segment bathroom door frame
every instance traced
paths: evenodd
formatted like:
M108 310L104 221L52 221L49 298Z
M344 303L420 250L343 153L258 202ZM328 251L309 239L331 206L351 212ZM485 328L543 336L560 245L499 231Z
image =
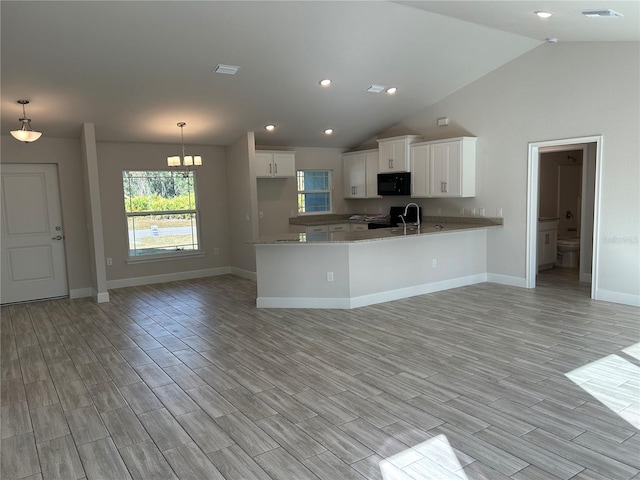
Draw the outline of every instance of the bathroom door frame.
M596 148L595 183L593 220L593 241L591 271L591 298L595 300L598 289L598 278L597 271L599 263L599 246L601 179L603 140L603 135L534 142L528 144L528 181L526 251L525 288L535 288L536 284L537 264L537 234L539 191L539 174L540 150L547 152L568 150L569 146L574 149L583 148L583 176L582 180L583 194L581 213L584 226L585 212L585 203L584 195L586 180L585 170L588 164L586 144L595 143Z

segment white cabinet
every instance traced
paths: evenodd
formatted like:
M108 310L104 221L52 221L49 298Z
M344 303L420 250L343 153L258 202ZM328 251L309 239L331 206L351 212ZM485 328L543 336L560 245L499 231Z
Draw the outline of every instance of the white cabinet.
M448 197L475 197L475 185L476 137L460 137L458 138L420 143L411 145L412 191L412 197L425 197L429 198Z
M420 198L429 197L429 170L430 146L428 143L412 145L410 149L411 157L411 197Z
M557 253L557 238L558 220L553 220L549 221L542 221L538 223L537 248L537 262L538 270L552 268L554 263L556 263Z
M378 150L363 151L343 154L343 166L344 198L370 198L377 197Z
M351 231L363 231L368 230L368 224L364 223L351 223L350 228Z
M328 231L331 232L339 232L350 231L350 227L348 223L343 223L345 224L332 224L328 225Z
M379 154L379 173L398 172L409 172L411 168L410 159L410 153L409 146L413 143L420 141L422 137L413 135L406 135L408 136L394 137L378 140Z
M292 233L324 233L328 232L328 225L316 225L312 226L298 225L290 225L288 230Z
M285 151L256 151L255 157L256 161L255 166L255 172L256 178L275 178L296 177L295 158L295 152Z

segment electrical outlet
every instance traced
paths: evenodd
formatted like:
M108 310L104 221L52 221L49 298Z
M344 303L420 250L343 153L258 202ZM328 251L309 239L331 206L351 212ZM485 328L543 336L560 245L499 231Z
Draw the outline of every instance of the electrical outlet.
M437 259L433 259L432 262L432 268L435 268L433 269L437 268Z
M333 282L334 280L334 272L327 272L327 281L329 282Z
M113 258L109 257L107 259L106 257L106 262L107 266L112 266L112 259Z
M217 248L214 248L214 255L218 255L219 253L219 248L215 247Z
M482 217L486 216L485 215L485 208L481 208L483 207L479 208L479 215Z
M496 213L497 217L503 217L503 209L501 208L497 208Z
M472 216L476 216L476 208L472 208L471 210L471 214Z
M437 209L437 214L439 217L442 213L442 210L439 206Z
M260 219L264 218L264 213L263 211L259 211L259 217Z
M460 210L460 216L464 216L465 215L465 211L464 207L461 207Z

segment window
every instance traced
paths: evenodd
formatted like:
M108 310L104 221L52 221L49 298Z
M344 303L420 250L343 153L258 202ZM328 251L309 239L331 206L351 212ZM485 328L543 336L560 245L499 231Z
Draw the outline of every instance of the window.
M198 214L193 172L177 174L167 171L123 171L123 180L125 209L128 226L129 257L185 252L196 252L199 248L197 230Z
M331 213L332 209L331 204L331 171L325 170L302 170L297 172L298 200L298 213Z

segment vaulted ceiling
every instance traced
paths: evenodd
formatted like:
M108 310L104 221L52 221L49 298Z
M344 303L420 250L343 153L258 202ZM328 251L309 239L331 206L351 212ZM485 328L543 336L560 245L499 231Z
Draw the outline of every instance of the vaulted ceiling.
M17 99L31 100L26 112L34 127L49 137L78 137L83 122L95 123L98 141L178 143L181 135L176 123L185 121L185 142L192 144L229 145L247 131L255 131L257 144L350 148L399 121L422 110L513 59L544 43L548 37L557 37L559 41L640 41L640 1L422 1L400 2L376 1L299 1L283 2L261 1L1 1L1 42L2 135L18 127L22 111ZM588 18L580 13L584 10L610 8L625 15L618 18ZM241 67L235 76L212 72L218 63ZM365 91L372 84L398 87L395 95ZM532 12L548 9L555 15L541 20ZM324 77L333 81L327 89L318 84ZM273 133L263 130L268 123L277 126ZM335 129L331 137L322 133L327 127Z

